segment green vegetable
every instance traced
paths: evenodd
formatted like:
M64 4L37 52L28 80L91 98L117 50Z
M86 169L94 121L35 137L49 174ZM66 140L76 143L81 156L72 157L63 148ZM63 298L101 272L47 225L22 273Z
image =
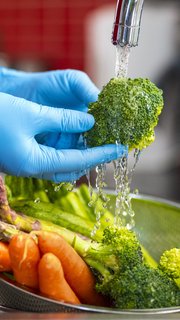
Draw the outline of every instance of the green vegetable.
M169 277L173 279L175 279L174 280L180 289L180 248L173 248L169 250L167 250L165 251L160 258L159 267L159 269Z
M9 201L13 201L13 199L20 200L37 200L45 202L54 202L58 201L59 198L67 194L68 194L68 190L71 186L71 184L69 183L63 183L60 185L53 184L51 181L49 181L33 178L18 177L5 175L5 183L8 193L8 199Z
M158 117L162 110L163 104L162 90L156 87L150 80L139 78L135 79L121 78L112 78L103 89L98 98L98 101L90 104L89 113L93 115L95 119L95 124L93 128L86 133L87 143L91 147L105 144L109 144L117 142L128 146L130 150L134 148L140 149L140 150L148 146L155 139L154 128L158 122Z
M47 222L51 222L62 227L64 227L81 234L87 237L91 237L91 233L94 226L93 222L84 217L82 218L79 214L74 214L64 210L61 210L57 205L50 203L43 202L35 203L34 201L26 200L20 200L19 202L15 201L11 202L11 207L18 212L25 214L30 217ZM98 240L102 238L103 233L103 229L101 227L95 235L95 239Z
M92 267L93 267L97 276L97 290L109 298L115 307L123 309L133 309L156 308L179 306L180 304L180 292L176 284L158 269L151 268L144 261L140 245L134 232L130 231L125 228L107 227L104 231L104 236L102 242L97 245L96 243L92 243L88 250L87 247L83 256L86 262Z
M158 308L178 306L180 305L180 293L174 282L157 269L152 269L147 265L141 264L130 268L126 268L122 273L121 271L112 276L112 280L108 281L108 283L104 285L99 285L98 290L113 299L115 307L126 309L145 309Z
M97 240L102 239L103 229L114 221L113 214L103 207L103 203L100 198L89 207L89 203L91 199L87 185L83 184L76 190L72 192L68 192L65 186L63 186L56 192L54 191L54 187L51 182L38 179L6 176L5 180L8 198L12 208L19 212L22 212L29 216L42 220L48 221L69 229L73 231L78 232L85 236L90 238L94 224L96 223L96 217L95 210L99 212L100 211L102 215L100 219L101 223L100 229L94 234L93 239ZM94 192L93 199L95 200L96 195Z

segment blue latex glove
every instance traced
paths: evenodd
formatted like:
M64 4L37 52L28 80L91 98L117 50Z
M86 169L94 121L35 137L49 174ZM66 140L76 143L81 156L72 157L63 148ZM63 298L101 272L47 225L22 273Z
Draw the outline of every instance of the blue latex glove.
M44 72L28 72L18 71L10 69L4 67L0 67L0 91L6 93L11 94L18 97L24 98L31 101L48 106L79 110L80 111L87 111L87 107L90 102L97 100L97 96L99 92L97 88L92 82L85 72L77 70L73 70L69 69L65 70L50 71Z
M62 70L33 73L29 73L1 67L0 70L0 92L11 94L15 96L24 98L37 103L48 106L83 111L87 111L89 102L96 102L99 91L89 78L85 73L77 70ZM38 142L42 143L49 146L61 149L64 148L75 148L80 135L75 134L63 133L60 134L44 133L37 137Z
M35 140L35 135L45 132L52 132L76 134L89 130L94 125L94 119L91 115L84 112L60 108L54 108L47 106L43 106L33 102L20 98L15 97L11 95L0 93L0 171L11 175L24 176L31 176L56 181L54 182L67 181L72 181L76 180L86 173L86 170L96 166L101 163L108 162L122 156L125 148L114 145L107 145L102 147L90 148L84 150L76 149L64 149L58 150L54 148L40 144Z

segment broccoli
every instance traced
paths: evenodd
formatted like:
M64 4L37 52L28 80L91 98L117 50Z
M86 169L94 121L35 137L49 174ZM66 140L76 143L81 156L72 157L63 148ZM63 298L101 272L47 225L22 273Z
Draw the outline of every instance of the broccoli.
M95 271L97 278L97 282L96 287L97 291L108 297L114 307L124 309L134 309L157 308L179 306L180 304L180 291L174 282L161 271L157 268L152 268L145 263L142 253L140 244L134 232L124 227L118 228L113 226L105 228L104 232L104 236L101 244L92 243L88 249L87 248L83 256L85 260Z
M162 273L164 273L175 281L179 288L180 288L180 248L172 248L172 249L164 251L164 252L160 258L159 264L158 268L164 272Z
M89 247L84 248L83 257L88 264L96 270L94 271L99 271L100 273L98 278L102 281L106 283L111 278L112 274L114 274L119 270L123 271L126 266L133 267L137 265L143 261L143 257L140 244L134 232L129 230L125 227L108 226L104 230L104 234L102 240L99 242L91 241Z
M97 285L98 291L108 296L113 300L114 306L123 309L144 309L168 307L179 306L180 302L180 292L173 281L157 269L150 268L147 264L139 264L132 268L126 267L124 271L118 271L112 278L108 283Z
M105 144L109 144L117 142L128 146L130 150L135 148L140 150L146 147L155 140L154 128L158 122L158 117L162 110L163 104L162 90L156 87L150 80L141 78L134 79L124 78L112 78L99 94L98 101L90 104L89 107L89 113L93 115L95 119L95 124L93 128L85 134L87 140L87 144L92 147Z

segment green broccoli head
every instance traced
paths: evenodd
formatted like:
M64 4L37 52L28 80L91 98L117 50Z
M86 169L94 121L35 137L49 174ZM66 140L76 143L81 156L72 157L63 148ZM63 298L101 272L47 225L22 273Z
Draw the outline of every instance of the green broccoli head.
M140 244L134 232L129 230L124 227L119 228L115 226L109 226L104 229L104 233L102 241L98 243L92 241L88 249L86 249L84 257L86 262L95 269L100 272L100 281L108 282L109 276L118 270L123 270L127 265L131 267L135 266L143 261L142 253ZM103 266L103 268L100 267Z
M159 269L161 269L163 273L167 274L170 278L175 279L180 279L180 249L178 248L172 248L174 249L167 250L164 252L160 258L159 267Z
M113 306L123 309L135 309L158 308L177 306L180 306L180 292L174 282L161 272L160 270L151 268L144 264L140 264L130 268L128 267L123 271L118 272L111 276L108 282L104 282L97 285L97 290L106 296L111 298L113 302Z
M104 231L103 240L94 251L88 250L86 253L91 256L91 261L93 259L97 260L103 264L104 269L99 270L101 274L96 274L97 278L97 282L96 287L97 291L108 297L114 307L124 309L134 309L157 308L179 306L180 304L180 291L176 283L160 270L157 268L153 268L145 263L140 243L135 233L125 227L108 226ZM97 264L92 265L96 268Z
M117 142L128 146L130 150L134 148L140 149L140 150L148 146L155 139L154 128L158 122L158 117L162 110L163 104L162 90L156 87L150 80L141 78L134 79L124 78L112 78L109 82L103 89L99 95L98 101L90 104L89 113L93 115L95 119L95 124L93 128L86 133L87 143L91 147L105 144L109 144Z
M124 270L127 266L131 267L135 266L140 263L142 263L143 259L141 248L139 241L136 235L133 231L129 230L125 227L108 226L104 231L104 236L102 242L103 246L105 245L109 245L113 250L116 257L116 261L118 269L119 270Z

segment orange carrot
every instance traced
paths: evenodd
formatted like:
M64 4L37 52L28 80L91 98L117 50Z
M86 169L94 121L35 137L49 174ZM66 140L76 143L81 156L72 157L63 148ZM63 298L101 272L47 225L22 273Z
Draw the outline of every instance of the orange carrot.
M63 269L60 261L54 254L50 253L47 253L42 256L38 266L39 282L39 288L41 292L51 298L69 303L77 304L81 304L79 300L65 279Z
M12 271L10 256L9 255L8 244L1 241L0 242L0 272L7 272Z
M70 286L82 303L90 304L95 305L105 305L104 300L101 295L96 292L95 287L95 278L90 269L85 262L77 253L65 239L58 234L53 232L41 231L37 232L38 239L38 243L40 250L44 254L50 252L57 256L61 262L64 272L65 278Z
M27 234L20 234L13 236L13 237L10 242L9 247L9 251L12 267L13 272L16 280L19 284L26 285L33 288L38 288L38 272L37 268L40 258L40 254L38 246L32 236Z

